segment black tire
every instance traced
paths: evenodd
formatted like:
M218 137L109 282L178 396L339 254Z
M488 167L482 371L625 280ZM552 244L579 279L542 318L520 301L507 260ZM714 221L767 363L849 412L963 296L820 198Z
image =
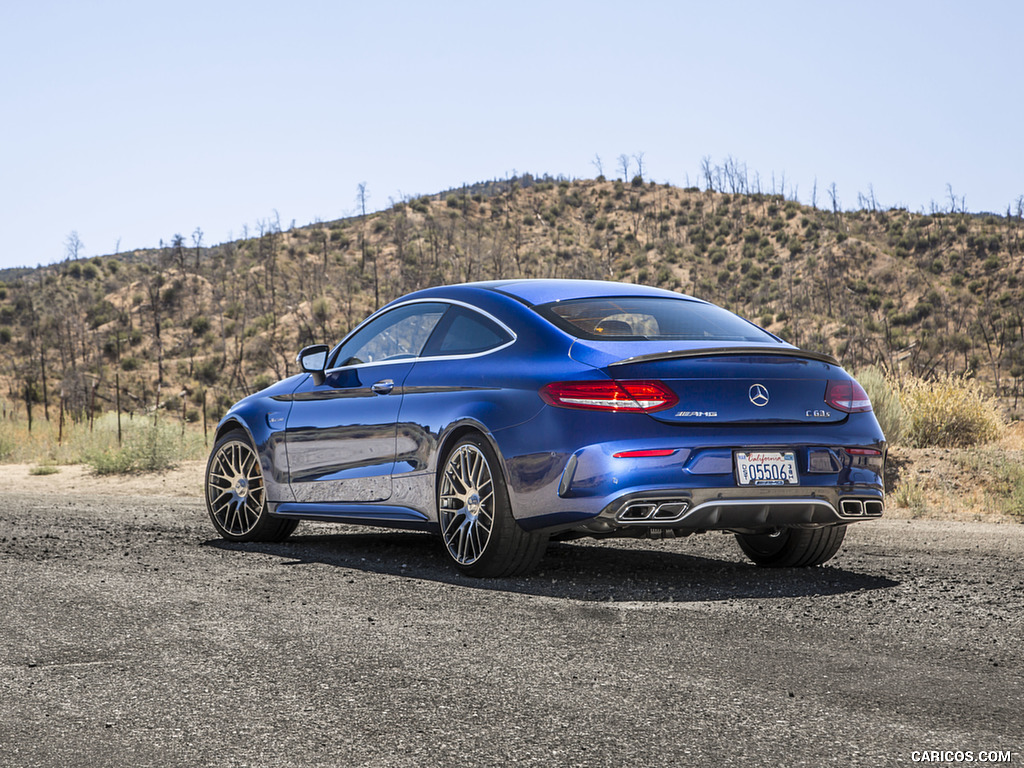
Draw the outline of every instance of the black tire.
M838 551L844 539L847 526L839 525L813 529L783 529L776 537L769 534L736 534L737 541L742 551L757 565L767 567L804 567L821 565L831 559Z
M492 448L480 435L468 435L457 441L439 464L436 496L441 538L448 556L458 570L467 575L477 577L507 577L523 575L533 570L543 557L549 538L547 534L524 531L513 518L506 485L499 462Z
M208 460L204 483L207 510L215 528L222 537L231 541L252 542L279 542L288 537L298 525L298 521L272 517L267 510L264 481L258 455L244 430L236 429L227 433L217 441Z

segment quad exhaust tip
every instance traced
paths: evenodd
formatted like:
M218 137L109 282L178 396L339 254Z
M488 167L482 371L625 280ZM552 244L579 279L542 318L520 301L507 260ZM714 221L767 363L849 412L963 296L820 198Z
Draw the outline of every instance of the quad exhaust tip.
M690 501L683 499L638 499L627 502L615 515L616 523L625 525L648 524L670 524L682 521L691 507ZM882 500L874 498L844 498L839 501L839 511L842 518L865 518L882 516L884 504Z

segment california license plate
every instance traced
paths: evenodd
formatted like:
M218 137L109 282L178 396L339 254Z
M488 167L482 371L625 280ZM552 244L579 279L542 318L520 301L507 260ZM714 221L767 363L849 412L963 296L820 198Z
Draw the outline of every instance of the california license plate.
M736 452L735 457L737 484L743 486L775 486L798 485L799 481L797 474L795 456L793 452L771 451L750 451L746 452Z

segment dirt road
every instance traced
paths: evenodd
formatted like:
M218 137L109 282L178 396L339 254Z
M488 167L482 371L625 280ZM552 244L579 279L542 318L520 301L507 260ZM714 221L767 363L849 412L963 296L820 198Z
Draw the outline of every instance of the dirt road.
M666 542L614 541L554 545L535 577L484 582L461 578L444 563L436 541L425 535L306 524L284 545L236 546L216 540L199 501L169 496L53 495L0 492L0 765L23 766L863 766L914 765L925 750L1012 751L1012 764L1024 763L1024 526L887 520L854 525L839 556L823 569L770 571L748 566L731 538L720 534Z

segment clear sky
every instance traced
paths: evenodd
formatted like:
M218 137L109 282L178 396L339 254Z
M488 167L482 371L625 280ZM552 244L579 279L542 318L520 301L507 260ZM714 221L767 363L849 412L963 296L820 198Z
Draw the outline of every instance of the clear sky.
M87 257L151 246L202 229L204 244L221 243L276 217L283 227L355 213L357 184L366 182L371 209L401 198L523 172L592 179L598 155L608 177L617 176L618 156L643 153L646 178L681 185L698 182L702 157L738 159L770 189L772 175L807 204L816 179L820 206L833 182L843 208L854 208L871 187L879 203L918 210L949 206L948 184L969 210L1004 212L1024 191L1024 2L1001 2L602 2L483 2L290 2L183 0L163 3L0 0L0 267L62 260L70 232L77 232Z

